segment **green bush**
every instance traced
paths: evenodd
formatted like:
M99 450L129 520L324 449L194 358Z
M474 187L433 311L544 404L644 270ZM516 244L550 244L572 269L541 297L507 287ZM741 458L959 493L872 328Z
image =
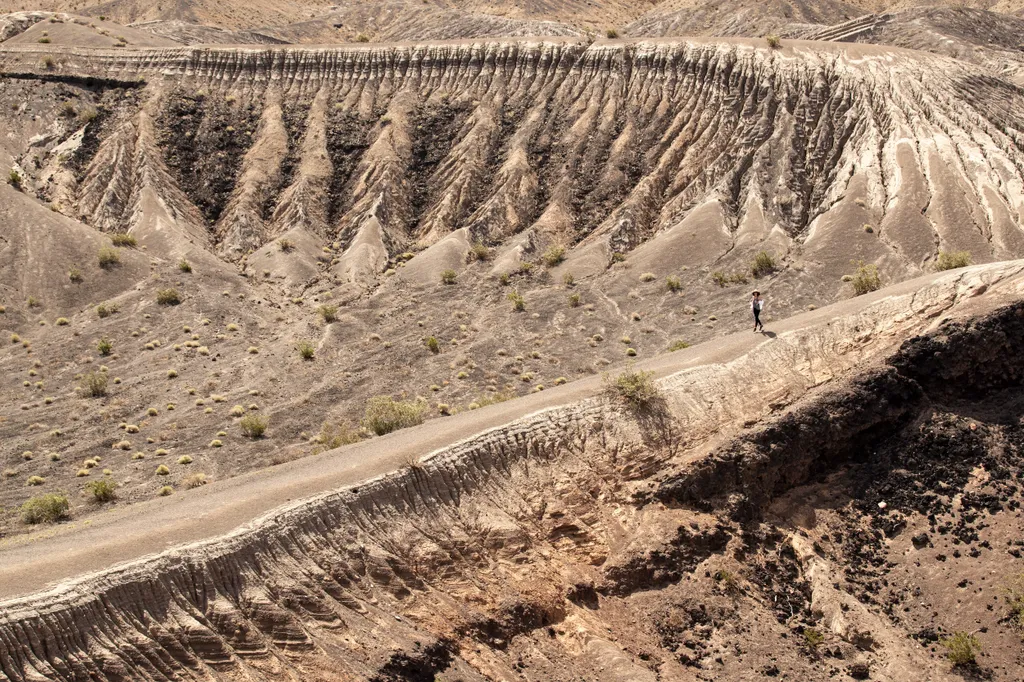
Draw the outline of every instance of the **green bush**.
M129 234L123 233L119 233L111 235L111 240L114 246L121 247L133 247L137 246L137 241L135 237Z
M110 247L102 247L98 253L98 260L100 268L109 269L120 264L120 256L118 250Z
M117 485L114 481L107 479L100 479L88 483L85 487L86 492L98 503L103 503L111 501L116 498L116 491Z
M682 289L682 285L681 281L678 277L674 276L670 276L666 278L666 286L669 291L673 292L677 292Z
M777 264L773 256L767 252L762 250L756 254L751 269L751 273L755 278L759 278L775 272L777 268Z
M179 292L173 288L164 289L158 290L156 297L157 304L170 306L181 304L181 297Z
M680 340L675 340L669 345L667 350L670 352L674 352L680 350L690 347L690 344L684 341Z
M938 271L943 271L952 269L965 267L971 264L972 260L971 254L967 251L947 252L940 251L934 267Z
M851 282L854 288L855 295L859 296L876 290L881 288L881 282L876 265L859 262L857 271L851 278Z
M554 267L563 262L565 258L565 253L566 249L560 245L552 245L546 250L541 259L544 264L548 267Z
M84 280L81 272L78 268L72 267L68 272L68 276L70 281L74 283L80 283Z
M940 644L947 650L947 657L954 666L967 666L975 663L977 654L981 653L981 646L979 641L975 635L960 631L947 638L940 640Z
M111 342L105 338L101 338L97 344L97 349L100 354L104 356L108 356L111 354L113 347Z
M178 268L181 272L186 273L191 273L193 270L190 262L183 258L178 262Z
M318 313L324 321L324 322L329 324L335 322L337 319L338 306L334 305L325 304L318 307Z
M455 270L451 269L446 269L441 272L440 277L442 284L448 285L452 285L456 284L457 278L457 274Z
M804 639L804 645L807 650L811 652L816 652L825 640L824 635L817 629L808 627L804 629L803 635Z
M605 376L604 380L607 392L625 402L635 409L647 409L662 398L660 390L655 383L653 372L638 371L631 368L614 377Z
M106 372L91 372L83 376L81 389L84 393L92 397L102 397L107 395L107 390L108 378Z
M422 423L427 409L427 403L421 400L413 401L397 401L388 396L377 396L369 399L361 424L365 429L379 436L404 428L417 425Z
M516 291L512 291L507 296L507 298L512 304L514 311L524 311L526 306L525 298Z
M21 505L22 521L27 524L52 523L67 518L70 507L67 497L62 494L50 493L32 497Z
M23 178L17 170L12 168L9 172L8 179L7 181L9 185L20 191L23 185Z
M581 295L577 292L575 292L568 297L568 302L570 307L573 308L579 307L581 304Z
M239 421L239 425L243 435L251 439L258 439L264 436L270 420L266 417L251 413L243 417Z
M299 353L301 358L305 360L310 360L314 359L315 353L315 347L310 341L301 341L296 344L296 348Z
M436 337L432 336L429 336L424 339L424 344L432 353L437 354L441 352L440 343Z
M767 45L772 49L777 49L781 48L781 40L778 35L772 34L767 34L765 38Z
M120 308L114 304L106 305L108 304L101 304L96 307L96 312L98 317L102 319L107 317L118 312Z

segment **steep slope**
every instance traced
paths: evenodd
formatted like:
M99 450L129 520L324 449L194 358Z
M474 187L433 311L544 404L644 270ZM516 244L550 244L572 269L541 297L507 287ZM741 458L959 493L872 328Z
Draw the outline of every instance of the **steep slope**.
M372 395L421 397L434 418L603 372L608 364L718 337L747 325L747 284L767 293L769 321L853 295L859 261L878 266L881 285L932 270L938 251L966 250L977 263L1022 254L1020 92L963 62L899 50L788 41L783 50L768 50L761 41L588 41L548 39L324 48L47 49L33 44L0 51L0 105L10 124L0 144L0 163L18 173L20 190L3 184L0 219L7 257L0 268L5 343L0 355L5 378L0 533L22 533L18 506L38 491L78 490L102 475L117 481L121 506L152 499L167 485L180 490L199 472L218 480L317 452L333 430L355 427ZM240 432L239 414L267 414L270 437L252 441ZM100 371L111 378L107 397L84 395L83 378ZM754 278L750 267L761 250L773 261ZM121 265L99 262L116 237ZM73 496L75 514L95 514L100 508ZM171 452L173 458L166 479L153 471ZM305 361L296 348L306 342L314 355Z
M780 328L777 338L689 350L691 366L660 379L661 398L633 406L604 394L528 415L414 460L402 470L288 504L233 532L60 583L40 593L0 602L0 671L10 680L234 679L375 680L750 679L751 674L806 679L959 680L965 670L1001 681L1020 679L1019 639L999 594L1018 568L1024 449L1019 414L1023 368L1015 350L1024 340L1024 267L1019 261L945 274L804 316ZM953 669L935 643L941 633L975 630L985 653L974 667ZM200 490L179 501L205 516L246 490ZM26 547L51 565L63 538L57 536ZM18 571L20 550L7 547L0 571ZM751 378L750 366L779 368ZM247 489L274 488L273 478Z

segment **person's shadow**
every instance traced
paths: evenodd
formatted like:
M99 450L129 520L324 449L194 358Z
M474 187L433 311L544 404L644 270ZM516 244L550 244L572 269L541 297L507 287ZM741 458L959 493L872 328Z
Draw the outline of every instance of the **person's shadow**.
M761 330L761 334L770 338L776 338L777 336L776 332Z

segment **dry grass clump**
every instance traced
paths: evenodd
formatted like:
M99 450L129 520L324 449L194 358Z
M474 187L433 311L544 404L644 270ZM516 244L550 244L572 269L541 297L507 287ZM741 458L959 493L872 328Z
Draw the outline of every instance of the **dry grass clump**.
M424 344L432 353L436 354L440 353L440 342L435 336L429 336L424 339Z
M109 247L102 247L98 253L98 262L100 267L104 269L110 269L120 264L120 256L117 249Z
M543 264L548 267L555 267L564 261L566 250L564 246L558 245L551 245L544 253L541 257Z
M511 302L514 311L519 312L524 311L526 307L525 298L517 291L512 291L507 296L507 300Z
M955 667L964 667L976 663L976 656L981 653L981 644L975 635L962 631L958 631L949 637L940 640L940 644L947 650L947 657Z
M972 261L971 253L967 251L945 252L941 250L935 263L935 271L942 271L969 266Z
M605 376L604 381L607 393L625 402L635 409L645 409L650 407L656 402L662 399L662 395L654 380L654 373L635 370L631 368L614 377Z
M639 278L641 282L651 282L657 279L655 274L650 272L646 272L641 274Z
M155 469L155 474L159 476L165 476L170 474L169 468L165 465L161 464Z
M239 425L243 435L251 439L258 439L263 437L269 424L269 419L260 415L250 413L240 419Z
M187 465L193 463L193 458L188 455L184 455L179 457L176 464L183 465Z
M478 261L483 262L490 261L492 257L491 250L486 245L481 242L475 242L470 248L466 255L466 262Z
M301 341L296 344L296 348L301 358L305 360L312 360L315 356L315 346L308 341Z
M452 285L456 284L458 275L456 271L452 269L446 269L441 272L440 279L442 284L447 285Z
M78 268L74 268L69 269L68 274L69 280L74 283L81 283L84 279L81 272Z
M172 495L174 491L173 487L169 486L162 486L158 492L158 496L168 496Z
M422 424L427 407L426 402L422 400L410 401L397 401L389 396L375 396L367 402L364 417L361 422L363 428L379 436L404 428Z
M766 44L772 49L777 49L781 48L781 40L779 36L775 34L769 34L765 36Z
M103 503L111 501L116 498L116 493L117 483L108 479L93 480L84 487L86 491L96 503Z
M206 475L203 473L196 473L187 477L182 481L182 485L187 489L192 489L200 487L204 485L208 482Z
M241 405L234 405L229 412L230 417L242 417L245 413L245 408Z
M156 300L158 304L171 306L180 304L182 299L180 293L174 288L168 288L157 291Z
M45 483L45 478L37 475L29 477L26 482L26 486L37 486L41 485Z
M131 235L123 233L119 233L111 235L112 244L117 247L133 247L137 246L137 241L135 237Z
M67 518L70 507L67 497L63 494L51 493L33 497L25 502L21 508L22 521L27 524L52 523Z
M667 289L671 292L677 292L682 290L682 282L678 277L674 276L668 276L666 279L666 285Z
M312 439L319 447L316 452L333 449L341 446L358 442L364 438L364 434L361 430L353 428L349 425L345 423L332 424L329 422L324 422L321 427L320 432Z
M756 254L751 267L751 273L756 279L770 274L776 271L778 266L774 257L767 252L762 250Z
M95 397L103 397L107 395L108 378L106 372L91 372L83 376L80 388L81 392L88 396Z
M115 304L101 304L96 307L97 316L102 319L119 312L119 307Z
M193 271L190 262L182 257L177 266L179 270L184 273L190 273Z
M338 306L329 304L319 305L317 312L326 324L334 323L337 319Z

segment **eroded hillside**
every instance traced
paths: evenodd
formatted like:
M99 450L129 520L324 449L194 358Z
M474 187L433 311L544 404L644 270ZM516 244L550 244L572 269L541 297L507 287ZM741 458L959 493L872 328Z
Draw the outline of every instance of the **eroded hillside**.
M659 381L661 396L631 405L608 393L533 414L411 462L400 471L288 505L233 533L57 585L47 592L1 603L0 672L14 682L31 679L558 680L749 680L753 674L804 679L953 680L970 673L1009 682L1022 674L1020 635L1004 591L1020 572L1022 492L1019 347L1024 341L1021 264L1015 263L954 273L810 316L771 340L693 358L698 362ZM955 632L974 632L982 648L975 665L953 668L940 641ZM62 540L57 537L36 544L41 566ZM775 365L780 370L751 377L749 367ZM21 559L7 548L6 576ZM211 502L195 496L191 503L199 513ZM23 572L18 585L38 579Z
M0 187L4 266L0 272L5 378L2 532L24 532L17 508L38 492L82 489L101 475L118 483L118 507L188 487L200 473L215 481L324 450L337 430L356 438L368 399L381 393L420 401L429 416L440 418L605 371L608 365L718 337L746 326L748 286L766 291L768 321L854 295L860 264L878 264L877 287L933 270L938 252L966 252L975 263L1022 254L1019 92L967 64L908 51L790 42L778 51L743 40L598 42L550 39L332 48L83 48L48 50L34 43L0 51L0 102L11 127L0 145L19 181ZM251 440L240 432L241 417L252 412L271 420L266 438ZM83 390L92 375L107 377L103 396ZM101 509L73 495L77 515Z

